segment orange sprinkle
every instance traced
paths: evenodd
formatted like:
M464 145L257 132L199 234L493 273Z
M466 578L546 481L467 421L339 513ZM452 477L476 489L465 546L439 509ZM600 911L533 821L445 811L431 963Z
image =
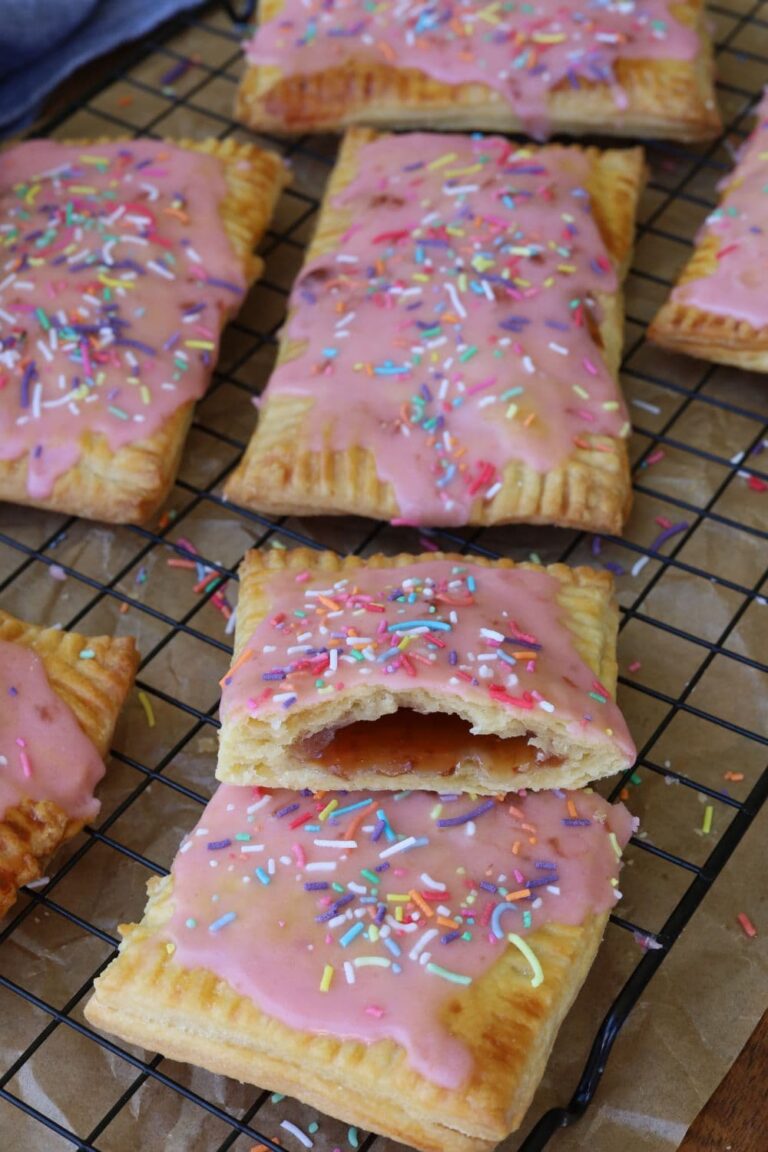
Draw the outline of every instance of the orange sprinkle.
M381 41L377 44L383 56L391 62L396 63L396 56L394 51L390 45L387 42Z
M531 895L531 890L528 888L524 888L511 893L506 896L506 900L513 901L526 898Z
M567 802L567 807L569 815L572 819L578 819L578 812L574 803L570 798Z
M428 904L414 888L408 893L409 897L419 908L428 919L434 916L434 912Z
M342 608L336 601L324 596L318 596L316 599L331 611L338 611Z
M363 808L354 814L344 831L341 838L345 840L353 839L358 828L363 819L371 815L369 808Z
M253 657L253 650L247 647L240 655L225 675L219 682L219 686L223 687L226 680L240 667Z
M437 923L443 926L455 929L459 927L458 922L450 918L442 916L438 916Z
M513 855L518 855L520 851L520 841L515 841L512 847L512 851Z
M182 558L170 558L166 560L167 566L174 568L195 569L196 565L193 561Z
M724 773L724 779L730 781L735 782L739 782L743 781L745 777L744 773L738 772L734 772L729 770Z

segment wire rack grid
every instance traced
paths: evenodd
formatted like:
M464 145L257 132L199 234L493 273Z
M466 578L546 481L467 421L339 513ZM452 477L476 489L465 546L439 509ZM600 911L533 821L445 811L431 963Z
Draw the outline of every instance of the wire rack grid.
M246 548L305 545L360 553L437 545L476 554L591 562L616 572L621 605L621 694L641 749L637 768L612 786L611 797L631 795L648 831L634 838L630 851L635 879L655 868L665 881L664 898L622 906L608 931L631 958L604 997L605 1014L571 1100L545 1111L515 1149L525 1152L557 1147L556 1130L579 1117L590 1104L619 1030L768 797L767 737L755 698L765 687L768 665L761 661L768 527L764 446L768 415L766 393L748 376L663 356L643 343L644 325L665 293L730 161L729 146L744 137L755 100L768 73L768 24L758 3L729 0L712 6L726 134L697 152L662 144L649 149L652 172L642 209L635 262L629 280L624 382L634 417L635 510L624 539L591 540L575 533L520 529L417 533L354 520L271 521L222 501L220 485L242 451L253 422L252 400L267 378L290 281L300 262L336 146L330 140L268 141L289 156L297 175L263 247L268 271L226 336L219 370L196 418L169 511L155 528L97 529L70 518L0 509L0 595L4 606L22 616L33 589L43 589L41 615L86 631L133 630L143 651L138 696L117 736L100 820L59 856L46 883L24 893L0 933L0 1020L18 1020L18 1056L0 1074L0 1146L4 1152L30 1147L116 1152L132 1147L165 1148L165 1135L138 1144L141 1094L160 1089L186 1123L198 1123L204 1152L251 1148L254 1142L277 1152L266 1092L231 1087L98 1035L80 1013L94 978L115 954L117 921L127 912L140 913L145 878L165 873L179 838L210 795L216 716L215 684L231 652L223 604ZM121 56L119 66L39 129L56 136L213 134L247 136L230 118L241 62L240 37L228 5L178 18ZM111 1092L94 1089L77 1132L69 1125L67 1089L58 1082L43 1107L32 1069L58 1052L74 1062L79 1087L95 1050L113 1071ZM684 816L673 848L653 834L660 795ZM30 958L59 948L73 960L52 984ZM684 829L708 805L715 834L695 836ZM108 895L113 876L131 893L131 908L115 908ZM382 1139L348 1132L345 1147L386 1149ZM683 767L672 766L665 749L689 749ZM194 583L186 584L173 561L193 563ZM723 786L723 766L742 766L741 778ZM669 541L657 542L658 522L675 526ZM2 1131L25 1133L6 1146Z

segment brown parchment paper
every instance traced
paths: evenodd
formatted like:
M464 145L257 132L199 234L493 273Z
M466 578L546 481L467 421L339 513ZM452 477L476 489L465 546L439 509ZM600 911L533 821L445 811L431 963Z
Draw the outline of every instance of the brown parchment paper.
M764 379L668 356L642 343L643 326L658 305L714 195L717 170L695 153L652 155L652 178L641 209L642 232L628 289L626 393L636 427L632 447L640 487L624 545L579 543L569 560L618 566L619 601L633 613L620 636L621 701L638 745L649 763L743 799L765 764L765 747L699 714L705 712L756 734L768 733L766 674L736 658L764 660L768 645L764 541L750 532L768 525L768 494L752 491L730 462L749 464L768 417L768 385ZM217 681L227 667L226 636L224 616L195 589L197 573L168 565L175 554L130 529L111 529L0 505L0 605L32 620L135 635L145 660L139 681L153 712L151 727L137 691L119 724L95 836L84 834L57 857L43 903L32 909L22 893L0 947L0 973L79 1023L93 974L109 958L117 924L140 918L150 871L142 860L164 869L201 809L186 789L207 797L214 788L215 730L199 716L216 715ZM763 859L768 813L761 814L621 1032L595 1101L578 1125L553 1137L552 1152L672 1152L758 1021L768 1001L768 913ZM294 156L295 185L284 197L266 252L267 274L225 340L221 379L200 407L172 500L167 538L191 542L208 560L232 567L252 545L290 546L294 530L330 548L421 551L423 539L414 531L383 528L373 541L371 523L352 520L289 521L277 532L197 494L216 491L256 420L250 390L264 386L274 352L249 329L265 335L276 329L312 223L309 201L321 191L335 143L321 138ZM0 987L0 1076L11 1070L6 1091L103 1152L214 1152L232 1131L227 1124L18 996ZM122 124L171 136L219 134L226 129L241 63L226 17L213 11L201 23L143 58L56 129L59 136L118 135ZM528 1121L568 1101L603 1015L641 955L641 944L625 931L610 925L600 956L559 1038ZM274 1101L258 1090L162 1059L160 1072L295 1150L305 1146L289 1125L296 1125L318 1151L356 1148L366 1137L291 1100ZM733 817L731 808L712 800L712 832L703 835L704 795L651 768L640 767L626 797L649 842L701 865ZM619 913L652 933L659 930L688 885L691 875L635 846L627 851ZM507 528L482 532L480 544L517 558L559 559L573 541L565 532ZM0 1099L1 1152L59 1152L73 1144ZM657 560L636 564L660 530L658 518L687 526L661 549L679 562L662 570ZM739 88L762 81L749 63L723 54L720 74ZM716 18L720 37L736 31L739 9ZM55 567L28 558L1 538L44 552ZM742 113L747 100L725 92L725 117ZM170 86L163 79L180 54L189 66ZM746 911L759 933L748 940L735 917ZM661 431L672 441L658 458L652 438ZM229 1147L245 1152L254 1141L239 1135ZM378 1138L374 1152L395 1152L391 1142ZM14 1065L31 1043L37 1045L19 1069ZM516 1152L524 1131L503 1146ZM726 144L711 159L729 162ZM741 781L724 781L726 771L743 773ZM730 411L707 401L728 400Z

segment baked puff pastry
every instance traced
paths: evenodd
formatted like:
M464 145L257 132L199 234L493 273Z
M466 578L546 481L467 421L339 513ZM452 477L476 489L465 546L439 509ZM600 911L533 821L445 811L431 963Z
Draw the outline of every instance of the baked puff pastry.
M252 250L264 233L285 175L280 159L253 146L215 140L170 142L143 140L61 143L34 139L3 151L0 173L0 499L117 523L144 522L160 507L174 481L195 401L204 394L216 360L221 331L262 269Z
M425 793L349 793L335 798L288 791L264 794L224 784L208 805L197 828L186 838L167 878L149 881L150 898L142 923L123 927L119 956L97 980L84 1014L92 1024L135 1044L302 1100L337 1117L426 1152L486 1152L520 1124L542 1074L559 1026L589 969L616 898L620 857L635 823L622 805L612 806L593 793L551 793L484 800Z
M610 574L587 569L487 561L440 554L340 558L333 553L299 549L291 551L250 551L241 568L234 662L222 683L220 747L216 777L229 783L325 789L344 787L455 789L491 795L506 790L574 787L632 766L636 750L615 702L617 613Z
M617 380L623 325L622 284L632 252L635 212L644 177L643 151L520 147L501 138L424 135L390 136L359 128L347 134L321 211L318 229L291 297L287 321L255 436L225 489L229 499L270 513L353 513L418 524L551 523L595 531L619 532L629 508L631 491L625 439L630 426Z
M768 97L765 93L757 111L757 122L732 173L721 184L721 198L717 208L710 214L696 239L694 251L671 294L650 325L648 336L663 347L711 361L768 373L768 309L764 280L768 249Z
M356 124L386 127L525 132L541 139L555 133L615 135L696 140L715 136L720 126L713 85L712 51L700 0L630 0L620 5L589 7L571 0L541 0L533 5L489 5L482 0L420 5L383 0L375 5L349 0L266 0L259 6L259 24L246 52L249 65L238 93L237 115L254 129L282 133L336 130Z
M131 687L139 656L131 638L91 637L25 623L0 610L0 918L13 905L19 887L40 877L48 857L98 813L99 803L92 794L95 786L104 774L104 762L119 713Z

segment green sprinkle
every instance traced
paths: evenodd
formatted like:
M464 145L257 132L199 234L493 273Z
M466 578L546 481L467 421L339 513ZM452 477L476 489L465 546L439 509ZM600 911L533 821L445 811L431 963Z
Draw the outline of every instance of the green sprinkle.
M95 659L95 652L91 649L83 649L79 654L80 659L86 660Z
M42 308L38 307L35 312L36 315L42 327L47 331L50 329L51 325L49 320L46 314Z
M630 778L630 782L635 785L641 785L642 779L638 773L633 772Z
M197 925L197 919L190 917L185 922L187 928L194 929Z
M115 416L120 419L125 420L129 420L129 415L123 410L113 405L108 405L108 411Z
M607 698L604 696L594 691L589 691L588 696L599 703L604 704L607 702Z
M450 971L432 962L426 963L426 970L452 983L463 985L469 985L472 981L471 977Z
M285 1095L281 1093L276 1092L271 1095L270 1100L271 1103L276 1104L280 1103L281 1101L285 1099Z
M357 1149L359 1146L359 1137L357 1128L353 1126L348 1129L348 1140L353 1149Z
M472 345L467 348L459 355L459 359L461 362L465 362L472 358L473 356L477 354L478 350L477 346Z
M712 805L708 805L705 807L702 828L703 835L708 835L711 833L713 820L714 809Z
M366 869L361 869L361 875L366 879L372 884L378 886L379 882L379 877L375 873L370 870Z
M251 835L245 832L235 833L234 839L238 841L251 841Z

